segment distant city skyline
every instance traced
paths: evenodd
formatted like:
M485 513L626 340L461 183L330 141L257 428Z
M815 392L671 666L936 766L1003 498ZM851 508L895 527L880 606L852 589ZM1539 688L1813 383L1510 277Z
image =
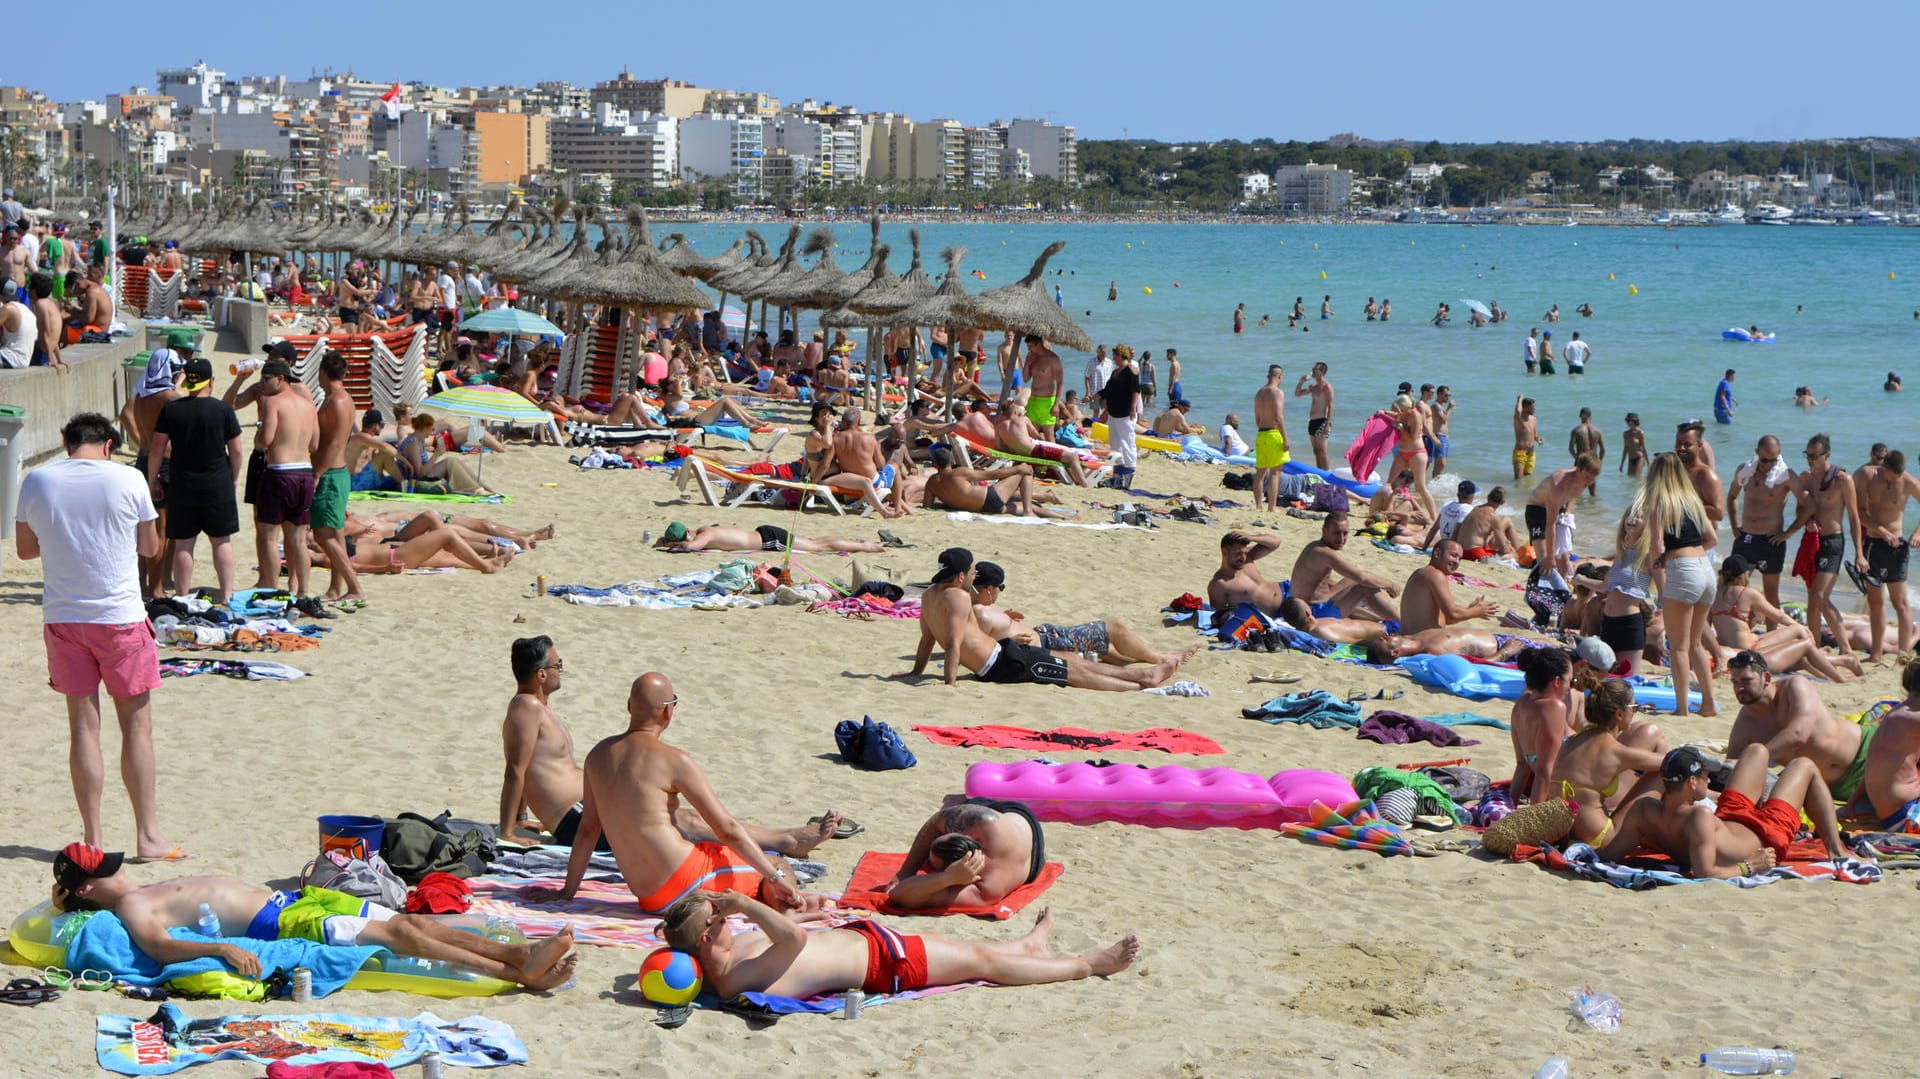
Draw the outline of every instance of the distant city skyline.
M586 87L622 71L721 87L971 123L1025 117L1075 125L1082 139L1315 141L1348 130L1370 139L1457 142L1576 142L1636 138L1702 141L1915 136L1917 131L1907 82L1911 43L1920 39L1920 5L1890 5L1868 17L1832 16L1781 0L1756 0L1733 8L1684 4L1613 19L1603 8L1562 9L1503 0L1445 7L1402 0L1378 0L1359 13L1332 6L1299 9L1238 0L1189 10L1136 3L1053 6L986 0L927 33L903 25L901 8L868 3L806 9L756 2L728 5L723 19L704 9L670 5L635 19L633 9L609 5L597 24L588 4L568 6L563 17L534 23L524 5L479 1L406 10L444 16L383 32L341 34L269 27L261 18L141 19L137 43L121 35L77 50L19 49L1 79L71 102L153 85L155 69L203 61L232 75L306 76L320 68L373 80L468 86L566 81ZM128 3L98 5L110 27L115 9L136 10Z

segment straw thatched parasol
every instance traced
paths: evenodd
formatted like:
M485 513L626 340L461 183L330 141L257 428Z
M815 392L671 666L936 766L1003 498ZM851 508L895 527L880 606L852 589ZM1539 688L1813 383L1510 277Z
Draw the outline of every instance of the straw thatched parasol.
M694 311L707 309L709 298L694 283L661 265L652 244L649 224L643 208L629 210L627 220L629 231L625 249L620 258L607 267L593 271L570 284L571 298L646 313Z
M865 277L865 284L843 304L824 312L820 319L820 326L831 329L870 328L885 324L886 316L897 313L904 305L877 310L867 305L868 300L891 294L897 289L899 278L891 272L887 265L891 246L882 244L874 249L874 267Z
M796 330L798 326L798 311L802 309L822 309L836 305L854 290L841 291L849 276L835 264L833 256L834 239L830 229L818 227L809 234L800 254L814 254L818 256L814 265L805 271L785 270L763 286L761 300L794 309Z
M599 218L590 208L582 207L577 212L576 232L567 250L525 283L526 290L548 297L565 300L576 299L571 289L574 283L583 279L600 264L602 255L590 241L590 225ZM609 234L603 238L600 246L609 252L614 248Z
M958 318L958 305L972 298L965 291L959 268L968 250L963 246L950 246L943 250L941 256L947 268L941 284L931 295L900 311L895 324L930 327L962 324Z
M1025 277L1014 283L972 296L956 308L957 324L990 331L1010 331L1018 334L1038 336L1049 343L1080 351L1092 351L1094 342L1049 295L1041 279L1047 262L1067 245L1064 241L1056 241L1044 250Z
M663 239L657 255L660 264L670 270L683 276L699 276L691 271L701 267L706 261L694 250L684 233L673 232Z

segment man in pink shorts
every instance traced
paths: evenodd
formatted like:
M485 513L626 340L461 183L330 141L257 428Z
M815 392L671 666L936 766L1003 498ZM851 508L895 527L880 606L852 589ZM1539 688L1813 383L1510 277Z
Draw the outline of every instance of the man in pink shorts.
M81 413L62 429L67 458L35 469L21 480L15 528L18 557L44 560L43 629L51 687L66 698L72 744L72 776L87 843L101 845L101 802L104 774L101 749L99 687L103 682L114 703L122 734L122 772L128 784L136 823L138 860L180 859L186 854L163 838L157 822L154 759L151 740L150 692L160 685L157 650L141 599L136 558L152 558L160 547L147 480L137 470L110 461L115 436L112 421L96 413Z

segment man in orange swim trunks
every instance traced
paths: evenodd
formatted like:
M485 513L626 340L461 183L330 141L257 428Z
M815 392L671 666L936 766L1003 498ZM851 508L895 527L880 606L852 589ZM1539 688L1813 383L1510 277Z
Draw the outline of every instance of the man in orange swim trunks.
M801 896L785 859L767 855L719 800L695 759L662 739L679 699L666 675L650 671L634 681L628 700L629 729L596 745L585 758L582 810L562 898L574 896L603 831L626 882L645 912L659 914L681 899L698 892L733 891L756 895L777 909L819 909L819 896ZM692 843L675 827L673 817L682 796L700 815L720 841ZM837 814L829 814L829 822L837 827Z
M1770 757L1765 744L1754 743L1741 754L1714 808L1698 804L1710 791L1711 764L1697 750L1686 746L1667 753L1662 765L1663 794L1658 798L1641 798L1615 818L1616 834L1598 853L1601 860L1618 861L1643 844L1690 865L1694 876L1724 879L1751 875L1778 865L1798 831L1803 806L1833 860L1855 858L1840 838L1833 798L1816 765L1806 757L1789 760L1769 793L1765 787Z

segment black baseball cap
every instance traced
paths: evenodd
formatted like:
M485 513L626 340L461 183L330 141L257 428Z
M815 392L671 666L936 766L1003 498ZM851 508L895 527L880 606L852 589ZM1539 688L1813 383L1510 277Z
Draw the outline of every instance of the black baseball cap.
M1469 500L1477 494L1478 487L1470 480L1462 480L1456 490L1457 499L1463 501Z
M286 361L290 364L298 361L298 353L294 346L288 340L280 339L267 344L262 351L271 359L278 359Z
M291 378L291 370L289 364L282 359L274 358L266 361L262 366L260 373L263 378L277 376L283 378Z
M182 367L184 378L184 388L188 393L192 393L209 384L213 378L213 369L209 360L199 357L194 357L185 361Z
M90 880L111 877L120 870L125 856L119 852L106 852L98 847L80 842L72 842L55 855L53 864L56 883L65 891L73 892Z
M931 582L937 585L946 583L962 575L974 565L974 557L969 549L958 547L944 549L938 556L939 568Z
M1005 587L1005 571L1000 565L987 561L982 561L975 564L974 571L974 583L976 587Z
M1682 747L1669 752L1663 760L1661 771L1663 781L1669 786L1677 786L1693 777L1706 774L1711 771L1711 765L1701 753L1692 747Z

